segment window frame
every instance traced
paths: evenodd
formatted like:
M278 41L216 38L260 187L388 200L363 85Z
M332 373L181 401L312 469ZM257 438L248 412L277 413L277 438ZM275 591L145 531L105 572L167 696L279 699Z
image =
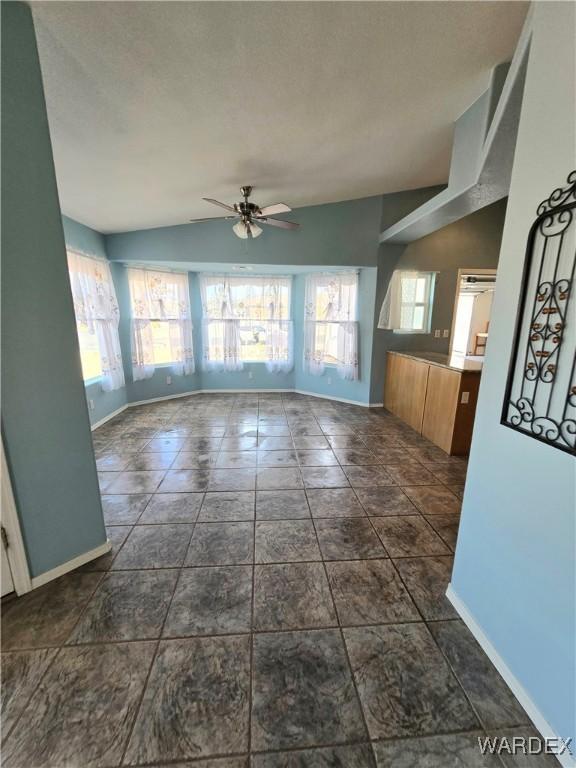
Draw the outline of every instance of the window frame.
M400 317L404 307L413 307L411 308L423 307L424 311L424 321L422 329L413 327L393 329L392 333L404 335L429 335L432 331L432 318L434 302L434 297L436 277L437 273L433 271L422 271L417 273L417 276L409 279L415 279L426 278L425 301L400 302ZM400 295L402 295L402 281L409 278L402 278L402 272L413 273L413 270L399 270L400 274Z

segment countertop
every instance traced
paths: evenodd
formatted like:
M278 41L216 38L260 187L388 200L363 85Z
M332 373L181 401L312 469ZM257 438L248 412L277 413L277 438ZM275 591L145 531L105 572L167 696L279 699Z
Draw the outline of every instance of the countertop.
M390 350L389 353L399 355L442 367L460 372L474 372L481 373L483 366L483 360L479 360L478 357L468 357L463 355L455 354L450 355L432 352L420 352L394 351Z

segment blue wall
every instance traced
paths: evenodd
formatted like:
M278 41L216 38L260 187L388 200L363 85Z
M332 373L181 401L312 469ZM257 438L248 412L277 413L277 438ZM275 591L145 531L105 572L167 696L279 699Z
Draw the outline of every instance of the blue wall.
M500 424L525 257L526 240L538 206L557 188L565 185L568 173L573 169L576 126L574 107L576 6L570 3L534 3L530 51L495 292L485 364L482 378L452 581L454 591L532 702L536 723L545 734L576 738L576 534L575 461L571 456ZM564 343L568 346L576 333L573 307L566 326ZM575 765L568 758L564 765Z
M22 2L1 3L2 36L2 432L31 575L35 577L103 544L106 539L80 364L80 357L68 274L64 237L38 56L30 7Z

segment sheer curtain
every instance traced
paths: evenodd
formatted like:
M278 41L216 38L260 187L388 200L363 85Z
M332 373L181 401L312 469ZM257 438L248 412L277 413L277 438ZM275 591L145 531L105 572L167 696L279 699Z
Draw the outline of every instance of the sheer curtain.
M322 375L327 364L335 364L340 378L351 380L358 380L358 332L357 311L358 271L347 271L336 273L313 273L308 275L306 282L304 360L305 371L313 375Z
M264 277L249 276L205 275L200 276L203 313L203 365L208 370L233 371L242 369L244 362L264 362L270 372L282 373L291 370L293 363L292 323L290 319L291 278L274 276Z
M119 319L119 309L109 264L102 259L90 257L69 249L67 256L76 321L87 325L91 333L95 333L98 343L102 371L101 386L104 391L111 391L123 387L125 383L118 331Z
M132 310L132 351L133 377L135 381L150 378L158 364L169 364L174 375L188 375L194 373L195 369L193 350L188 274L166 272L137 268L127 268Z

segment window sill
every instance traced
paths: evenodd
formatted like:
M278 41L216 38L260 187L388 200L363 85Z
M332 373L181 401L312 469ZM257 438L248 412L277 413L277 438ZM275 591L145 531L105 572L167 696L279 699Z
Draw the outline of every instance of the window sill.
M84 386L87 387L96 384L100 383L102 380L102 375L98 375L100 376L93 377L89 379L85 379L84 382Z

